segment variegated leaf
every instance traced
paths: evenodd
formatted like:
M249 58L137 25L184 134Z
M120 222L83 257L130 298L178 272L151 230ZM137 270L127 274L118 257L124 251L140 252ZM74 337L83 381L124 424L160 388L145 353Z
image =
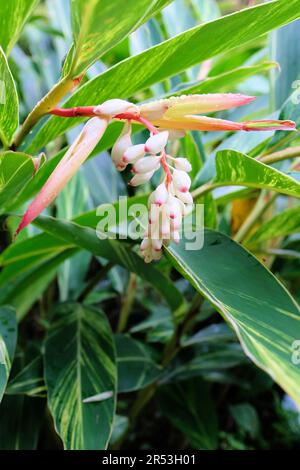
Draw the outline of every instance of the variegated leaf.
M204 246L195 250L185 250L185 239L177 246L166 249L169 257L174 266L207 298L232 326L236 332L245 352L255 364L263 369L291 396L300 408L300 378L299 351L298 347L300 338L300 311L298 305L287 291L271 273L253 256L239 245L221 233L209 230L204 230Z
M17 336L17 327L15 311L10 307L4 306L0 308L0 402L3 396L9 375L11 367L15 349Z
M106 448L111 432L116 400L116 376L115 355L111 330L105 316L100 310L74 303L66 303L59 306L54 313L45 346L45 378L48 391L49 406L54 419L56 429L62 439L66 449L75 450L97 450ZM106 400L95 402L83 402L88 398L105 392L112 392Z

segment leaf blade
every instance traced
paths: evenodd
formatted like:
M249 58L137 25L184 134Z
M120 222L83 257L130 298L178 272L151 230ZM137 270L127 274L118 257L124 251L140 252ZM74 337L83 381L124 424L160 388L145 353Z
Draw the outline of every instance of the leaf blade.
M293 343L299 330L300 320L299 307L290 295L274 276L248 252L223 234L209 230L205 230L205 240L203 248L197 251L185 251L184 246L184 240L179 246L166 249L172 263L194 285L197 290L205 296L234 328L245 352L256 365L264 370L291 396L300 407L299 386L300 382L299 369L292 361ZM207 261L214 258L213 265ZM223 269L226 265L226 277Z

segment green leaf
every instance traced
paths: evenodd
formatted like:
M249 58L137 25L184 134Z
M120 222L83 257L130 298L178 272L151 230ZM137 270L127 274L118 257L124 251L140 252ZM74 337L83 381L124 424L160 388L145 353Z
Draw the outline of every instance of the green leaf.
M236 13L195 27L141 53L125 60L111 68L78 89L66 103L67 107L82 105L95 105L111 98L127 98L141 90L180 72L202 61L221 53L231 50L276 28L300 17L298 0L279 0L243 10ZM51 117L38 131L26 149L32 153L77 123L77 120L63 119L56 117Z
M18 127L19 121L19 105L17 92L13 77L10 70L6 57L1 47L0 48L0 138L5 146L8 146L12 141L14 134Z
M126 392L130 392L141 389L157 380L161 372L161 368L155 363L144 344L128 336L122 335L116 335L115 339L118 371L118 391L121 393Z
M9 0L9 2L4 1L0 2L0 45L7 55L9 54L13 46L17 40L25 24L39 0Z
M24 394L30 396L43 396L46 389L43 374L43 365L42 356L37 356L22 369L9 383L6 390L6 394L13 395L17 395Z
M106 317L100 310L77 304L66 303L59 306L54 313L46 340L45 349L45 378L48 391L48 397L49 407L54 419L56 429L63 441L65 448L71 450L98 450L106 448L111 432L116 400L116 372L114 348L112 334ZM83 403L85 399L105 392L111 392L111 397L105 400Z
M179 89L181 90L173 94L177 95L181 93L189 94L210 93L225 91L232 91L234 85L240 84L243 81L252 76L266 72L271 69L279 67L278 66L277 62L267 61L256 65L248 66L242 66L215 76L211 76L200 82L197 82L193 84L186 84Z
M233 186L237 185L258 188L262 188L275 191L284 194L300 198L300 183L294 179L272 167L267 165L244 154L231 150L222 150L217 153L215 162L216 170L216 176L212 181L213 187L224 186Z
M211 398L207 384L199 378L196 378L191 381L187 381L177 384L167 385L160 388L159 393L160 406L162 411L176 428L178 428L187 438L194 449L212 450L217 448L218 436L218 428L217 417L215 407Z
M279 115L279 119L286 120L291 120L295 122L297 131L295 132L287 132L289 131L281 132L276 132L273 137L270 141L268 145L268 153L270 153L281 149L282 148L286 148L288 143L299 137L300 116L299 95L299 87L298 85L285 102L281 110Z
M1 424L0 429L0 450L34 450L37 448L38 440L42 422L45 416L45 400L38 398L31 398L24 396L5 396L0 407L0 420Z
M123 0L115 0L107 2L100 0L72 0L71 5L72 22L75 44L73 61L71 67L71 75L75 77L81 74L107 51L113 47L128 35L141 21L146 15L149 10L153 10L158 2L146 0L128 0L125 5Z
M218 343L211 342L195 344L190 353L187 357L184 355L178 357L178 359L170 370L166 374L164 378L167 382L179 381L201 376L207 380L218 382L223 381L224 373L228 373L228 369L243 365L248 364L249 360L245 355L241 347L238 343L226 343L225 340L220 338Z
M297 46L299 44L300 36L300 21L296 21L288 25L273 32L271 36L271 54L273 59L280 64L280 74L272 74L274 84L273 88L275 96L275 105L276 109L280 108L291 93L293 82L300 78L300 63L299 52Z
M0 207L3 208L6 204L11 204L26 184L34 175L34 164L32 158L28 155L24 153L8 151L6 152L0 153Z
M40 216L35 220L35 224L46 232L53 235L53 236L66 242L70 245L80 247L89 251L97 256L101 256L111 261L124 267L130 271L135 273L155 287L166 300L176 315L178 310L179 315L184 304L184 300L181 294L175 286L173 282L152 265L146 265L140 256L130 250L127 243L121 241L109 239L99 240L95 231L87 227L81 226L75 223L52 218L53 217Z
M300 207L296 206L285 210L261 225L257 231L246 241L250 244L257 243L277 237L283 237L293 233L296 233L300 231Z
M234 405L230 406L230 411L238 427L238 429L243 431L244 433L249 434L252 439L254 439L258 437L260 429L260 424L258 415L255 408L248 403L242 403L244 404Z
M15 311L10 307L2 306L4 307L0 307L0 402L1 402L6 386L10 371L14 355L17 337L17 328Z
M220 323L216 324L212 324L207 327L202 329L189 338L182 341L182 346L185 347L197 344L217 343L220 342L232 341L235 337L234 333L230 327L225 323Z
M166 249L172 263L194 286L199 292L205 296L234 328L245 352L255 364L267 372L295 401L300 406L299 390L300 382L299 367L293 359L293 343L299 339L300 317L299 307L287 291L267 269L254 257L247 251L223 234L209 230L204 230L204 244L202 249L186 251L184 239L179 246Z
M0 304L3 305L8 303L14 307L16 311L19 321L25 315L32 306L40 297L50 283L57 276L57 267L64 261L77 252L76 248L70 249L67 246L63 251L50 255L46 260L44 259L33 260L33 267L27 271L26 261L21 260L21 264L23 271L20 276L16 270L17 264L13 264L8 267L9 273L5 272L5 277L13 281L7 285L5 287L0 293Z

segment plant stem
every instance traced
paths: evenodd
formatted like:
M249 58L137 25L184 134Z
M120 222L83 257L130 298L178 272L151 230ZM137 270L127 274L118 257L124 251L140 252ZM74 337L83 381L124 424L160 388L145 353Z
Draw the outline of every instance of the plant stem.
M137 278L136 274L132 273L130 273L130 275L126 293L123 300L119 318L117 329L117 333L120 333L125 330L134 300L135 296L137 282Z
M66 76L51 89L36 105L27 117L22 126L17 134L12 147L14 149L18 147L22 142L25 137L31 130L41 117L50 112L52 108L56 106L62 99L66 94L72 90L77 81Z
M290 132L286 137L282 139L271 147L266 150L262 155L265 156L269 154L271 153L269 152L273 152L277 149L284 146L286 144L295 139L299 135L299 131L295 131L297 132Z
M192 191L191 193L194 199L195 198L201 196L214 189L219 186L217 185L219 184L210 183L206 183Z
M235 241L241 243L247 236L254 225L257 221L270 206L275 200L278 195L276 193L271 196L268 201L266 200L267 196L267 191L263 190L260 195L253 209L248 216L236 234L234 238Z
M300 155L300 146L296 146L294 147L290 147L283 150L266 155L262 156L256 159L266 164L271 164L291 158L299 157Z

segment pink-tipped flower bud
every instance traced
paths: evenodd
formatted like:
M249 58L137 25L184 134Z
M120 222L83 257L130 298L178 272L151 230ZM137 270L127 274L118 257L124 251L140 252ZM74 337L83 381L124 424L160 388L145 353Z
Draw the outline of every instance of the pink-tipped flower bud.
M162 210L161 224L160 228L161 236L162 239L169 239L170 235L170 231L171 227L170 226L170 220L167 214L167 212L165 206L164 206Z
M151 252L152 260L157 261L161 259L162 255L162 250L156 250L152 248Z
M126 166L122 160L123 155L127 148L131 146L132 145L131 138L131 125L128 123L126 123L123 128L122 132L112 148L111 155L113 161L116 167L119 169L119 167L124 169Z
M141 251L145 251L149 249L151 246L151 240L148 238L144 238L141 243L140 248Z
M155 171L159 168L160 164L160 157L144 157L146 158L139 159L135 164L133 167L133 171L138 174L141 173L147 173L151 171Z
M108 100L97 106L93 109L93 112L98 115L104 115L111 116L111 117L116 115L128 112L137 112L138 109L134 104L122 99L110 99L112 100Z
M176 197L170 195L165 205L166 213L170 219L180 219L181 221L182 215L182 209L181 205L179 201Z
M185 204L192 205L193 203L193 198L190 192L182 192L178 190L176 190L176 196ZM186 215L185 212L184 215Z
M154 173L154 171L149 171L151 172L145 173L137 174L130 180L129 185L133 186L137 186L145 183L150 180Z
M180 158L180 157L175 159L174 164L176 169L181 170L185 172L190 172L192 169L192 167L189 161L185 158Z
M159 220L160 210L159 206L155 204L152 203L149 210L149 224L154 224Z
M139 145L135 145L131 146L124 151L122 157L122 161L125 163L133 163L144 156L145 154L144 148L144 144L137 144Z
M167 199L168 199L169 193L166 187L165 183L161 183L155 190L152 194L153 196L153 202L159 206L160 206L166 203Z
M175 169L173 172L173 183L176 190L183 193L188 192L191 185L191 180L188 174L184 171Z
M178 230L173 230L171 233L171 240L172 240L177 244L179 244L180 240L180 235Z
M156 251L160 251L162 247L162 240L160 239L152 239L151 241L153 250Z
M169 133L168 131L164 131L157 134L153 135L146 141L145 146L145 152L152 153L150 154L155 154L159 153L164 149L166 145L168 140Z

